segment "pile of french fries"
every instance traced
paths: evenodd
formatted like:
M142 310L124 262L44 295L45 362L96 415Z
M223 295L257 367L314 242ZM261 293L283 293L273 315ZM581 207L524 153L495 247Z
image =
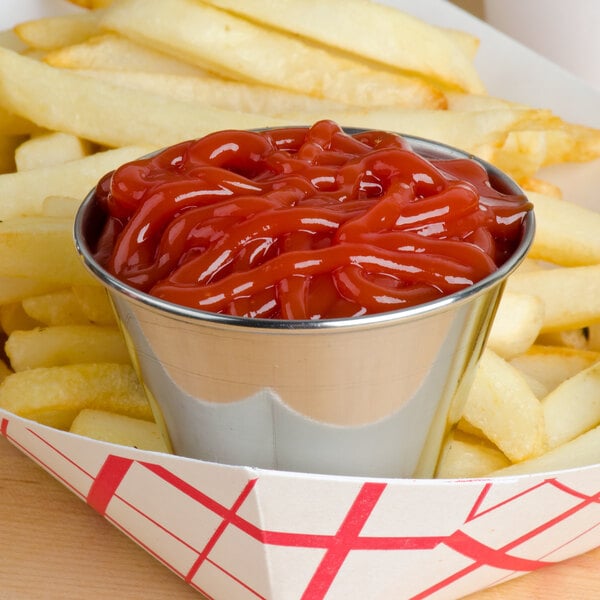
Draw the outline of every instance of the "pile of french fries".
M529 257L509 281L466 404L441 454L437 476L458 478L542 471L600 463L600 214L570 203L559 188L538 178L540 168L557 163L592 160L600 157L600 130L565 122L547 109L521 105L488 95L473 64L479 40L463 32L435 27L389 7L362 0L72 0L83 8L77 14L26 21L0 35L0 316L3 354L0 360L0 407L36 421L91 437L152 450L167 451L133 367L104 289L91 278L78 258L72 240L73 216L84 196L107 171L155 149L221 129L240 129L311 123L326 117L346 126L383 129L434 139L476 154L510 174L529 193L537 214L537 235Z

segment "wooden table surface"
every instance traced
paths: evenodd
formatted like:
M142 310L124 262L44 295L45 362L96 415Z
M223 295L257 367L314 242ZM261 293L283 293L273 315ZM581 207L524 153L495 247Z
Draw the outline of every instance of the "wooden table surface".
M115 528L64 487L7 442L0 437L0 600L30 600L34 598L44 600L105 600L110 597L119 600L168 600L200 599L200 595ZM468 600L588 600L600 598L600 548L555 566L546 568L468 597Z

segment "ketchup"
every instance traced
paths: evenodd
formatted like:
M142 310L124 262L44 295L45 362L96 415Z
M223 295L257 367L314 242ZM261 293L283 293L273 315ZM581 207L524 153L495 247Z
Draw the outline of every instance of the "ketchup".
M491 274L512 254L520 240L524 219L531 206L524 196L504 194L492 187L483 166L471 159L427 159L414 152L402 136L377 130L349 135L332 121L320 121L310 127L280 128L258 132L225 130L173 146L151 157L133 161L106 175L96 187L95 198L107 217L96 251L96 259L114 276L130 286L170 302L203 310L247 317L285 319L318 319L343 318L388 311L428 302L463 289Z

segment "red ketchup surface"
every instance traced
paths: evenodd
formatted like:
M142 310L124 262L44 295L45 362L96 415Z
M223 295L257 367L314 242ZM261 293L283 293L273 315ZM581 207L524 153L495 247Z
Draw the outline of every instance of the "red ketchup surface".
M106 175L98 184L94 197L107 217L96 250L96 259L116 278L133 287L170 302L202 310L245 317L300 320L344 318L395 310L428 302L463 289L491 274L511 255L520 241L525 217L531 206L524 196L505 194L493 189L483 166L471 159L427 159L415 153L401 136L376 130L350 135L332 121L321 121L310 127L290 127L259 132L222 131L168 148L154 156L131 162Z

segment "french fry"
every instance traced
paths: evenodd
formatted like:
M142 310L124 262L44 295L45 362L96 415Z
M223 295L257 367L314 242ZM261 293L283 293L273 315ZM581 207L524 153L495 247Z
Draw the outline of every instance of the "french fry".
M600 424L600 361L595 364L581 371L558 386L547 396L542 400L548 442L550 449L564 444Z
M443 30L472 62L474 61L480 47L480 39L473 35L465 31L451 28L444 28Z
M69 429L74 419L81 410L88 408L108 411L145 420L152 421L153 417L150 406L131 366L106 363L80 364L55 367L31 369L8 375L0 385L0 407L17 415L60 429Z
M328 110L319 115L347 126L382 129L436 140L472 153L476 151L481 155L483 149L488 148L490 153L500 144L510 130L518 126L523 121L537 118L538 112L533 109L511 108L489 110L461 111L445 111L420 108L414 109L390 107L378 108L356 108L337 110ZM299 124L314 120L315 116L305 112L279 112L277 117L290 123Z
M26 331L20 330L11 332L4 347L12 368L16 372L43 367L52 367L85 363L107 363L130 364L128 352L119 330L115 327L102 327L94 325L64 325L66 326L37 327Z
M21 276L9 277L0 276L0 306L7 304L19 302L25 298L32 296L40 295L60 289L64 286L59 283L54 283Z
M67 0L77 6L84 8L90 9L94 9L103 8L110 5L113 0Z
M94 281L80 260L72 240L72 221L68 219L37 217L15 218L0 222L0 277L18 277L26 272L33 279L64 285L89 284Z
M541 400L546 397L550 390L544 382L537 379L528 373L523 371L519 370L521 374L526 382L528 386L536 397Z
M453 110L457 111L464 110L470 111L479 110L492 110L512 108L530 109L532 107L525 105L516 103L511 101L486 94L479 94L449 91L445 91L445 95L447 100L447 106L448 110Z
M27 171L56 165L83 158L93 153L93 145L89 142L71 134L59 132L54 132L33 137L19 145L14 152L14 159L17 171Z
M509 173L520 182L530 180L541 167L564 162L588 161L600 156L600 131L594 128L574 125L566 123L547 112L540 111L538 119L523 123L509 131L500 144L493 148L483 146L479 152L480 157L486 159Z
M0 175L0 220L16 217L41 214L44 200L48 195L66 195L82 199L104 174L126 161L133 160L149 152L150 147L131 146L96 153L90 156L60 164L21 172Z
M40 323L25 313L21 303L16 301L15 303L0 305L0 328L4 333L9 335L18 330L28 330L39 325Z
M56 67L74 69L94 69L124 71L166 73L193 76L206 75L205 70L179 60L115 34L106 33L94 37L79 44L62 47L45 55L43 60L48 64Z
M39 131L41 128L29 120L19 116L7 110L0 106L0 135L19 135L26 136Z
M568 329L543 333L539 335L535 344L547 346L555 346L579 350L583 350L587 349L589 344L583 326L575 329Z
M600 463L600 425L584 434L565 444L555 448L538 457L491 472L488 476L493 477L512 476L545 472L559 471L564 469L579 468Z
M543 270L527 273L516 273L509 279L506 290L515 293L532 294L540 298L544 304L544 320L541 332L551 332L578 328L600 321L600 264L596 265Z
M88 324L89 322L82 310L79 302L72 289L65 289L37 296L33 296L23 299L22 303L24 311L33 319L45 325L59 325Z
M495 444L512 462L518 462L542 454L546 448L544 416L542 406L518 371L508 363L488 349L482 355L463 413L463 418L471 424L481 430L491 442Z
M598 129L572 123L563 123L560 127L561 131L556 133L559 137L561 133L565 134L568 141L564 144L556 144L549 146L549 151L545 165L557 164L563 162L572 162L594 160L600 153L600 132Z
M509 174L518 182L524 181L536 173L545 163L547 154L548 138L547 132L540 129L519 131L514 129L507 132L503 140L495 146L481 146L475 149L478 156L490 162Z
M17 24L14 29L15 33L23 43L32 48L44 50L49 50L81 42L100 32L99 26L101 11L91 11L79 13L34 19Z
M290 0L246 0L240 3L233 0L209 0L210 4L242 15L251 20L260 22L382 64L406 72L419 73L448 87L476 93L484 92L484 87L469 55L451 34L404 13L386 6L364 0L305 0L301 3ZM306 11L310 11L311 19L306 19Z
M65 218L73 218L82 202L82 198L77 198L60 195L51 195L43 199L41 210L41 216Z
M553 267L550 264L533 259L526 256L519 266L517 268L514 273L528 273L545 269Z
M158 427L155 423L109 412L89 409L84 409L75 418L70 428L70 432L94 439L150 451L171 453L170 449L165 442Z
M567 267L600 264L600 213L564 200L553 198L546 195L528 191L528 197L534 205L537 225L536 235L529 253L530 258L548 261Z
M456 425L456 430L464 434L468 437L475 438L479 440L487 440L485 434L477 427L468 422L468 421L461 417L458 421ZM452 430L450 433L453 434Z
M282 111L307 111L315 114L327 110L344 108L342 104L267 86L227 80L211 76L195 77L175 74L134 71L124 71L77 69L76 73L103 80L117 85L189 102L199 102L227 110L269 115L274 115Z
M587 337L588 341L587 345L589 350L600 352L600 323L596 323L588 326L587 329L588 333Z
M510 364L517 368L523 375L532 377L542 383L549 392L553 390L564 381L572 377L600 360L600 353L587 350L581 350L564 347L534 345L525 352L510 360Z
M115 315L107 293L105 289L98 285L75 285L72 289L83 313L90 322L100 325L112 325L116 323Z
M538 336L544 319L544 303L534 295L509 293L503 295L493 322L488 339L488 347L504 358L510 358L524 352L531 346Z
M49 129L67 132L107 146L146 145L153 149L206 134L214 130L231 128L248 129L286 124L274 118L219 109L199 103L184 102L125 88L49 66L0 48L0 105ZM64 189L48 191L45 195L55 193L74 194ZM68 177L64 177L63 184L68 185Z
M440 108L446 105L443 93L417 76L408 76L384 70L376 70L358 61L328 52L311 44L304 43L299 39L256 24L192 0L126 0L110 5L103 19L103 25L135 41L155 47L162 51L233 79L261 83L313 96L361 106L392 105Z
M445 443L441 453L435 476L439 478L461 478L459 479L482 477L493 471L509 466L511 462L497 448L485 443L481 439L460 435L455 433L451 434Z

